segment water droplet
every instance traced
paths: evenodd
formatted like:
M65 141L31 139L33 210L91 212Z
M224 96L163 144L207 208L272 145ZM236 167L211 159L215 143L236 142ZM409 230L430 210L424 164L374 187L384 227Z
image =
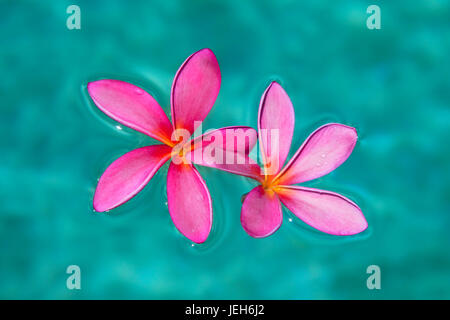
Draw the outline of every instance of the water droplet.
M141 89L139 88L136 88L135 91L136 94L141 95L145 92Z
M119 130L122 130L122 127L118 125L115 127Z
M165 203L166 207L168 204L167 200Z
M193 243L190 245L193 247L196 245Z
M326 154L324 153L320 156L323 158L327 157L326 156Z
M293 221L292 218L288 218L288 221L291 222Z

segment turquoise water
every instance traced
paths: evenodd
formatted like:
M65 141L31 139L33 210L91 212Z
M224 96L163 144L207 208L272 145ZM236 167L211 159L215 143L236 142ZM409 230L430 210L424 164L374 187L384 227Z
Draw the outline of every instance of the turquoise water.
M450 192L449 171L450 71L450 6L448 1L420 0L413 3L384 1L153 1L76 1L81 9L81 30L67 30L65 10L73 1L0 1L1 136L0 173L0 298L80 299L84 298L217 299L313 299L450 298ZM259 98L270 80L280 80L293 101L296 114L296 127L291 156L314 128L333 120L357 127L360 139L348 161L334 172L307 185L342 193L359 203L369 223L369 230L355 237L339 238L315 232L286 212L284 223L278 232L266 239L253 239L240 227L240 197L254 186L248 179L205 168L198 168L208 185L214 202L214 228L206 244L193 246L173 227L166 205L165 186L166 164L135 199L106 215L93 212L91 203L97 179L110 162L127 151L155 142L131 129L117 130L115 122L93 108L86 94L86 81L107 77L134 82L152 93L168 113L170 86L176 70L188 55L207 46L216 53L222 72L222 88L216 104L203 125L204 129L235 125L256 125ZM378 3L382 12L381 30L366 29L366 7ZM66 267L72 264L81 266L81 290L66 289ZM366 289L366 268L370 265L381 266L381 290Z

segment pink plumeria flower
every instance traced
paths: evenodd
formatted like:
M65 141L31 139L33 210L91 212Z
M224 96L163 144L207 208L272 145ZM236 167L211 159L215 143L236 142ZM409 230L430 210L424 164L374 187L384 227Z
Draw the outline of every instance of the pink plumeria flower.
M272 234L282 225L282 203L301 220L314 228L326 233L334 235L352 235L362 232L367 228L368 224L359 207L352 201L337 193L293 185L315 179L327 174L342 164L350 155L357 141L357 134L355 128L340 124L334 123L327 124L319 128L311 134L287 164L283 167L289 152L294 129L295 117L293 106L288 96L282 87L276 82L272 82L264 93L261 99L258 117L258 132L263 165L263 172L259 178L253 178L261 183L249 192L243 201L241 213L241 223L246 232L251 236L257 238L266 237ZM277 139L264 139L274 130L277 134ZM242 175L250 176L245 172L255 171L254 165L250 165Z
M171 158L181 157L183 161L171 161L167 176L167 196L170 215L177 229L186 237L196 243L203 243L210 233L212 224L212 206L210 193L204 181L192 163L186 159L185 155L196 148L208 145L208 142L203 142L204 136L191 140L179 141L178 131L189 132L188 138L205 118L214 104L219 92L221 81L220 69L214 53L209 49L203 49L188 57L176 73L171 90L171 104L172 124L160 106L152 96L137 86L126 82L115 80L101 80L88 83L88 92L97 107L108 116L124 125L147 135L163 143L140 148L130 151L113 162L105 171L98 182L93 201L94 209L99 212L108 211L128 201L143 189L160 167ZM256 131L248 127L229 127L215 130L207 135L217 133L224 134L227 130L238 129L250 136L249 149L256 143Z

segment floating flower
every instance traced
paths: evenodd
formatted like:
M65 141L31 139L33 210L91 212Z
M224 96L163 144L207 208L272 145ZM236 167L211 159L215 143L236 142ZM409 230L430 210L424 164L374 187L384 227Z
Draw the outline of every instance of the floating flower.
M203 49L190 56L182 65L174 77L171 93L171 104L172 124L154 97L133 84L116 80L101 80L88 83L88 92L97 107L107 115L122 124L147 135L163 143L140 148L130 151L113 162L105 171L98 182L93 201L94 209L99 212L108 211L128 201L143 189L160 167L171 158L167 176L167 197L170 216L176 227L184 236L197 243L202 243L208 238L212 224L212 206L210 193L204 181L192 163L185 156L198 148L207 147L211 142L207 137L223 135L231 129L250 138L247 147L251 148L256 142L256 131L248 127L230 127L219 129L194 139L184 139L182 135L187 132L187 138L194 132L210 111L219 93L221 78L218 62L213 52L209 49ZM224 138L222 147L225 151L234 153L237 143L227 144Z
M319 128L309 136L290 161L283 167L289 152L294 128L295 117L292 103L283 88L277 82L272 82L264 93L261 99L258 117L258 132L263 165L263 172L258 178L252 177L261 183L244 197L241 213L241 222L244 229L250 236L258 238L270 236L282 225L282 203L299 218L310 226L328 234L339 235L353 235L361 232L366 229L368 225L359 207L352 201L337 193L293 185L318 178L332 171L342 164L350 155L357 141L357 134L355 129L345 125L334 123L327 124ZM250 176L245 173L249 171L255 172L254 165L248 165L246 171L242 175Z

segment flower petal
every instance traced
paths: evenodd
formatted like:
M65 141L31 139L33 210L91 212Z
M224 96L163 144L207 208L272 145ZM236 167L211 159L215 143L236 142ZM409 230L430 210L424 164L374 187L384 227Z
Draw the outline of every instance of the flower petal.
M340 124L332 123L321 127L311 134L299 149L290 161L275 179L278 184L283 185L289 185L303 182L318 178L332 171L342 164L349 156L352 152L357 140L357 134L355 128Z
M350 200L339 194L327 191L309 188L293 186L278 186L276 191L282 203L300 219L309 225L323 232L334 235L353 235L364 231L368 225L366 220L359 207Z
M227 127L211 131L193 140L193 146L192 150L186 154L186 158L190 161L196 164L209 167L252 178L259 181L261 180L261 170L258 164L252 159L248 155L256 143L257 139L257 131L250 127L244 127L234 126L232 127Z
M241 223L245 231L251 236L257 238L266 237L274 233L280 226L282 222L282 215L281 204L276 194L271 190L266 190L261 186L257 186L248 193L243 202L241 213Z
M196 169L192 165L186 164L181 164L177 165L172 162L169 167L167 179L167 190L168 204L170 215L177 229L185 236L192 241L198 243L203 243L207 238L210 232L212 224L212 205L209 191L204 181Z
M266 175L276 175L282 167L288 155L291 143L295 122L295 116L293 106L289 97L282 87L277 82L272 82L262 96L259 109L258 120L259 139L260 141L262 158L265 168Z
M115 80L98 80L100 81L89 82L87 87L89 94L98 108L110 117L126 126L152 137L164 143L170 143L171 139L172 127L170 122L163 110L152 96L140 88L132 84L123 81Z
M213 52L209 49L203 49L189 56L182 65L175 76L174 81L172 86L171 99L172 117L174 129L187 129L192 135L198 125L194 127L194 121L203 121L211 109L218 95L221 82L221 76L218 62Z
M119 206L133 197L146 185L160 167L170 158L171 148L164 145L153 145L140 148L130 151L113 162L105 171L99 180L95 193L93 203L94 209L98 212L103 212Z

